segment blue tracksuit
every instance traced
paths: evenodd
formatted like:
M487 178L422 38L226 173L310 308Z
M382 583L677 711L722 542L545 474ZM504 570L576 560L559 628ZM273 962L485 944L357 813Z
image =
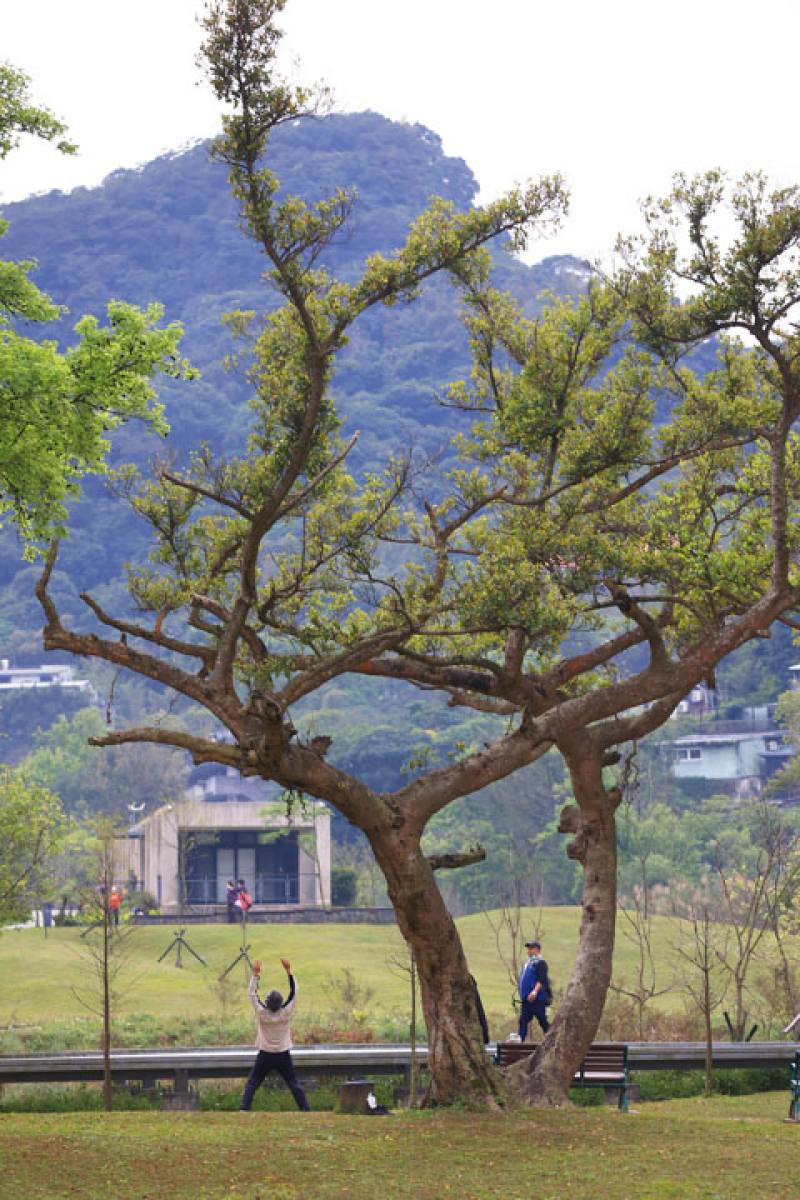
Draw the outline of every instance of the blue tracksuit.
M546 1013L546 1007L550 999L550 989L546 961L539 957L533 955L522 969L519 979L519 992L521 1003L519 1022L519 1037L524 1042L530 1021L535 1018L545 1033L550 1028ZM542 985L534 1001L527 999L537 982Z

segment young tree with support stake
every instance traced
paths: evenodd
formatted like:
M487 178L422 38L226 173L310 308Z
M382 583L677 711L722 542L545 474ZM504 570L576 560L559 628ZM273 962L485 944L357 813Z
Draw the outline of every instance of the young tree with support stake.
M82 865L89 882L84 890L82 911L88 923L81 936L86 967L81 986L72 990L76 1000L89 1011L100 1017L102 1022L101 1049L103 1064L103 1106L105 1111L113 1110L113 1082L111 1066L111 1052L113 1037L113 1024L120 1001L120 977L131 951L131 939L135 932L134 927L128 926L121 930L113 924L110 900L114 879L114 847L121 830L108 817L99 817L93 824L85 845Z
M56 554L52 549L37 592L46 616L45 646L100 657L160 682L211 711L235 739L226 744L164 727L114 731L98 744L148 741L185 747L198 762L215 760L329 801L368 837L418 970L435 1096L441 1103L471 1095L490 1100L503 1090L481 1044L466 959L421 844L426 825L443 807L557 748L569 768L576 803L563 810L561 828L574 836L568 852L585 869L581 947L566 997L541 1050L522 1072L522 1092L534 1103L559 1103L597 1028L610 976L616 897L615 809L622 793L606 773L619 760L619 746L660 726L681 696L730 652L792 611L798 600L789 520L798 487L791 446L796 397L767 352L724 344L717 370L702 378L680 365L687 348L724 328L722 301L675 303L669 273L680 265L661 235L610 284L595 284L577 304L554 304L535 322L492 289L481 245L492 236L550 221L564 206L559 181L549 180L486 209L459 215L435 201L394 257L373 256L355 284L336 281L318 265L353 204L345 193L311 207L294 197L276 201L277 180L261 163L271 127L308 109L311 98L273 79L274 17L284 5L234 0L211 9L205 54L219 96L234 106L215 151L227 164L247 228L263 250L284 304L257 328L245 313L230 319L236 333L251 337L254 426L247 457L222 463L203 450L184 473L164 467L152 483L126 478L126 495L160 535L152 563L131 573L131 592L150 622L121 621L84 596L105 635L65 629L47 589ZM420 283L437 270L449 270L463 291L474 352L474 376L450 396L474 421L458 445L462 464L426 496L402 462L358 485L347 473L329 388L332 364L350 326L367 308L412 299ZM496 740L419 775L393 794L379 794L328 761L329 737L299 738L290 711L303 699L347 672L401 680L506 721ZM788 193L758 218L791 226L796 198ZM388 544L409 546L409 565L390 572L383 551ZM654 404L668 395L672 417L654 429ZM783 332L769 328L767 340L782 355ZM736 277L742 251L735 247L726 270Z

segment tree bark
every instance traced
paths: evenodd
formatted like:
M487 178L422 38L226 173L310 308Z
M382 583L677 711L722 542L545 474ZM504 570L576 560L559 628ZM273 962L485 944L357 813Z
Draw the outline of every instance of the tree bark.
M568 1103L568 1090L573 1076L596 1035L611 978L616 916L616 835L614 814L620 798L616 789L606 791L602 779L602 752L592 745L587 750L585 733L582 745L559 746L570 770L574 795L579 804L567 806L561 814L560 832L574 834L566 854L582 863L584 872L579 950L566 994L552 1025L539 1048L515 1075L523 1099L532 1105L558 1107Z
M713 1044L711 992L710 983L710 967L706 966L703 973L704 1021L705 1045L705 1067L704 1094L706 1098L711 1098L713 1091Z
M441 1105L461 1100L493 1108L505 1091L503 1081L486 1054L473 989L458 930L445 905L431 868L421 851L418 835L412 830L367 831L374 853L384 874L400 928L415 961L428 1040L428 1064L431 1080L429 1099Z
M104 870L102 901L103 905L102 922L102 1006L103 1020L102 1043L103 1069L103 1100L104 1110L110 1112L113 1108L113 1085L111 1069L111 1009L110 976L111 933L109 900L110 894L109 871Z

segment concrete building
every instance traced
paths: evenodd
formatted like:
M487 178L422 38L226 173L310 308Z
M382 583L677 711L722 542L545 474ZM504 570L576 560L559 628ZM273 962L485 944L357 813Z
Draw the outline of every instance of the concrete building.
M58 664L12 668L8 659L4 658L0 660L0 692L25 689L58 687L89 692L94 700L95 696L94 690L88 679L75 679L73 666Z
M224 912L227 880L243 878L256 906L321 906L330 904L330 814L325 805L308 799L287 815L286 806L278 800L280 789L259 779L246 779L230 768L212 765L193 772L187 801L164 806L132 826L128 837L119 840L114 874L121 880L135 878L140 889L152 894L163 913L178 913L185 905L199 911Z
M702 779L719 782L722 790L744 797L759 795L767 781L794 753L794 748L786 744L784 731L778 729L748 730L724 730L725 722L717 722L712 730L700 731L677 738L668 745L674 777L680 779ZM730 722L729 725L740 725L744 722Z

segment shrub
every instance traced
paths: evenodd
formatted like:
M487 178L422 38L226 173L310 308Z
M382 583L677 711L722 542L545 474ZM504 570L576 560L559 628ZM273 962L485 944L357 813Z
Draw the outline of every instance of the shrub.
M646 1008L644 1015L644 1041L693 1041L702 1039L702 1017L696 1006L688 1003L682 1010L666 1013L656 1007ZM638 1027L638 1008L630 998L610 992L607 998L596 1040L603 1040L627 1042L639 1040L636 1034Z
M636 1073L635 1079L640 1086L642 1101L652 1101L686 1098L703 1095L704 1089L704 1073L700 1071L656 1071ZM765 1091L778 1091L788 1087L788 1073L784 1068L771 1069L722 1069L714 1071L713 1086L714 1094L729 1095L743 1095Z
M338 867L331 870L331 898L333 906L351 906L355 904L357 895L358 873L353 867Z

